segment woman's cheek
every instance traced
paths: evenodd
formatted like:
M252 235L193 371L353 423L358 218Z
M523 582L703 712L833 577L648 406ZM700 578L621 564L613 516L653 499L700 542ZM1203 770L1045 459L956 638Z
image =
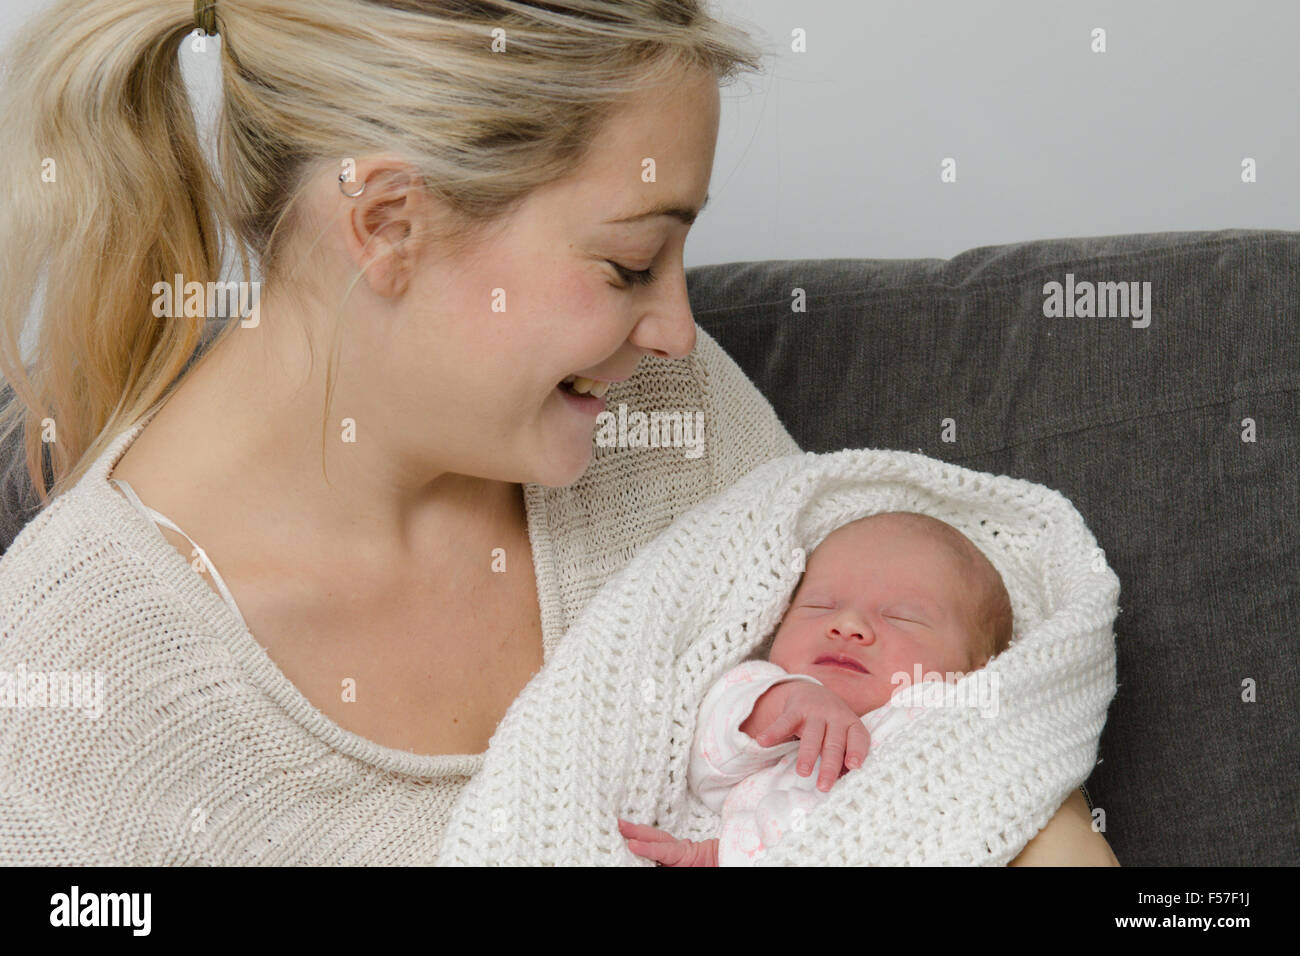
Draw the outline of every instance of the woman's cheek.
M571 310L566 317L571 321L591 316L602 308L608 308L607 304L602 305L601 297L604 293L615 291L598 275L598 269L593 269L590 274L574 275L565 283L560 293L566 309Z

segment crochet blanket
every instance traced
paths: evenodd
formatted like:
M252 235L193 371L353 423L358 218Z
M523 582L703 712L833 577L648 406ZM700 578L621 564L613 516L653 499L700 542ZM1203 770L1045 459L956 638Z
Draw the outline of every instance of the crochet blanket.
M917 454L890 450L852 449L826 454L802 453L766 461L725 491L684 512L596 593L555 650L549 664L523 689L496 729L479 772L463 788L443 836L437 865L655 865L629 852L615 818L656 826L678 837L702 840L717 836L721 820L686 787L690 747L702 698L723 673L744 659L764 658L803 571L803 559L836 527L869 514L900 509L927 513L954 525L979 546L1002 576L1011 599L1015 626L1009 648L950 687L957 694L973 679L997 684L996 709L968 706L931 707L835 783L825 800L761 859L759 865L1005 865L1042 828L1096 765L1099 738L1116 685L1114 632L1120 583L1078 512L1062 494L1032 482L970 470Z

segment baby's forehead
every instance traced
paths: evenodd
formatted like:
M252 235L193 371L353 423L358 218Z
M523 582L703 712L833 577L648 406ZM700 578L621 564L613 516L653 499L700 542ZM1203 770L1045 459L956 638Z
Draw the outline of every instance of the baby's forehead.
M924 549L945 549L963 564L968 562L970 544L961 532L944 522L924 515L886 513L856 520L837 529L813 550L813 555L822 552L827 559L852 560L853 554L850 545L870 539L880 539L887 543L906 541L909 546ZM838 547L834 551L822 547L833 537Z
M908 551L941 560L959 575L964 586L973 577L983 577L983 564L974 545L958 530L945 522L922 515L886 513L850 522L832 532L836 540L835 548L825 548L829 535L809 555L807 567L799 586L811 579L815 581L827 576L833 571L853 563L860 554L858 547L877 547L882 544L906 542ZM925 581L937 591L942 591L941 576L927 576Z

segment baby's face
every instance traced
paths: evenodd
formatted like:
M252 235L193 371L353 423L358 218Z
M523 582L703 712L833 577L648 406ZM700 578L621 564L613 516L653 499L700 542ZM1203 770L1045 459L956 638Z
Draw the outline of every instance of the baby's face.
M914 681L914 666L920 664L921 672L966 673L984 664L972 654L979 583L967 580L968 572L946 546L901 520L884 515L834 531L809 556L805 574L776 633L769 660L789 672L811 675L837 694L860 716L887 703L892 693L904 685L890 681L900 671ZM860 669L832 662L837 655L852 660Z

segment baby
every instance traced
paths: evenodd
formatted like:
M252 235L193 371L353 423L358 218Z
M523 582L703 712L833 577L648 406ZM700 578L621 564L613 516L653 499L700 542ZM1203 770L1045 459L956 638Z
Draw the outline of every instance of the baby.
M916 512L885 512L837 527L809 556L805 573L775 634L768 661L748 660L729 671L705 694L687 779L701 801L723 817L719 838L701 842L679 840L654 827L618 821L631 852L668 866L750 865L822 799L841 775L862 765L871 739L877 742L920 711L918 707L891 706L891 696L906 689L917 671L954 677L980 668L1010 644L1013 622L1009 596L996 569L967 537L943 521Z

